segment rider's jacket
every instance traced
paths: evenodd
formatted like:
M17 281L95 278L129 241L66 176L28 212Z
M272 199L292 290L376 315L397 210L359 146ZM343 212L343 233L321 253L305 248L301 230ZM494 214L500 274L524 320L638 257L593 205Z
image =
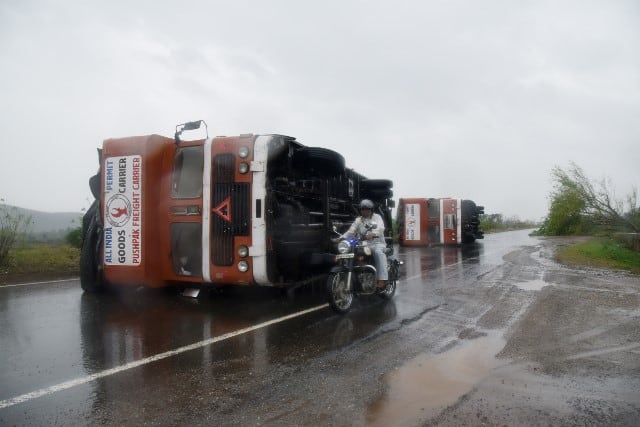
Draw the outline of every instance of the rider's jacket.
M349 238L355 236L360 239L364 239L369 232L372 237L371 243L378 243L385 244L384 233L385 227L383 219L379 214L373 213L371 218L365 218L361 216L357 217L350 227L342 236L344 238ZM367 226L371 226L373 224L377 224L376 229L368 229Z

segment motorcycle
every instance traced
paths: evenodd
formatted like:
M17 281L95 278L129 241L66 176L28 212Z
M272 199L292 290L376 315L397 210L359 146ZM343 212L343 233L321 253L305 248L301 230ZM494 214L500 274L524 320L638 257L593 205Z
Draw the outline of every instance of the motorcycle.
M393 299L399 277L399 269L403 262L396 259L393 255L393 248L388 246L383 250L387 258L388 278L385 287L380 290L377 286L377 272L373 262L373 254L374 248L367 240L355 238L349 239L336 238L331 240L337 245L336 265L331 269L326 282L326 289L329 303L333 310L340 314L349 312L355 295L376 295L385 300ZM370 231L376 228L376 224L373 224L366 229ZM338 234L334 227L334 232Z

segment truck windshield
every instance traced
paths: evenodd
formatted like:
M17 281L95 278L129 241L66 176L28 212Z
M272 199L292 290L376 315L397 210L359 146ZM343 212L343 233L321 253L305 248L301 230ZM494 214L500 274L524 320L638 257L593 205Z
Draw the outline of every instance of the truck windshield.
M203 146L192 146L190 147L180 147L176 152L174 163L172 182L172 197L177 199L190 198L197 198L202 196L203 180Z

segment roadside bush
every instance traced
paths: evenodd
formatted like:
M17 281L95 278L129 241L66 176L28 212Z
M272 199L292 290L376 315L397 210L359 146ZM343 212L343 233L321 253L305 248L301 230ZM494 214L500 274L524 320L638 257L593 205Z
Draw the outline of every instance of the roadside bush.
M49 272L53 273L70 272L76 272L79 268L79 263L80 249L64 245L31 245L33 246L14 248L8 256L4 272L13 274L18 273L38 273Z
M6 265L9 252L20 238L25 235L25 233L31 223L31 217L18 214L17 209L0 203L0 266ZM4 202L4 200L0 198L0 202Z
M81 248L82 244L82 227L78 227L74 229L73 229L66 234L65 238L65 242L71 246L77 248Z

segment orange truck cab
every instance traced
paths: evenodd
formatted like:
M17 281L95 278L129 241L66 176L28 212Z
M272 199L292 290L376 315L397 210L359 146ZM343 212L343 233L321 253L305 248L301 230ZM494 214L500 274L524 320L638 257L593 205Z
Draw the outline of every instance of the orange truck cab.
M402 246L421 246L434 244L455 245L474 242L478 239L484 239L484 234L480 227L480 217L484 212L484 207L476 205L473 201L456 198L401 198L398 205L397 218L399 228L399 241Z
M80 263L82 288L87 291L98 291L106 285L125 286L164 287L179 284L186 286L219 285L246 285L285 286L300 283L326 273L331 250L332 230L344 231L358 215L357 205L362 198L373 199L376 211L384 218L386 230L391 231L392 181L384 179L369 179L346 167L344 158L337 152L323 148L304 146L294 138L282 135L245 135L185 141L181 139L182 131L198 129L205 122L197 121L177 126L175 138L153 135L105 140L99 152L100 167L97 174L89 179L95 200L83 218L83 243Z

